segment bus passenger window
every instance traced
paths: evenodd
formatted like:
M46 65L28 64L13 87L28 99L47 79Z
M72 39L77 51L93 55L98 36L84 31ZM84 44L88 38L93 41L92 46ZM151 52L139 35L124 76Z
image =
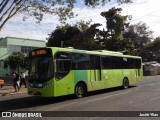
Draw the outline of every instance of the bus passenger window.
M72 53L72 69L75 70L86 70L90 68L90 60L89 55L80 53Z
M56 67L56 73L55 76L57 80L58 78L58 80L63 78L69 73L71 68L71 64L70 53L60 52L59 52L55 55L55 59L56 63L55 61Z

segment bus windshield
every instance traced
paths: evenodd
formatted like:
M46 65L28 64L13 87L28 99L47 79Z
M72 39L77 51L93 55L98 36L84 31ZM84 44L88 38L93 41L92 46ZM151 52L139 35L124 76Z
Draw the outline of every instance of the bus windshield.
M30 63L29 76L29 81L45 82L54 76L53 71L53 58L51 57L39 57L31 59Z

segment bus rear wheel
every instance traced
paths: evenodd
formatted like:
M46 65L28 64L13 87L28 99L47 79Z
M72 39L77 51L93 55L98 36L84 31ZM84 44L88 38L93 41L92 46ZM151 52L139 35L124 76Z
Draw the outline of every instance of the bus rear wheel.
M75 95L77 98L81 98L85 96L86 94L86 90L85 86L81 83L78 83L75 88Z
M123 81L123 88L126 89L129 87L129 80L126 78L124 78Z

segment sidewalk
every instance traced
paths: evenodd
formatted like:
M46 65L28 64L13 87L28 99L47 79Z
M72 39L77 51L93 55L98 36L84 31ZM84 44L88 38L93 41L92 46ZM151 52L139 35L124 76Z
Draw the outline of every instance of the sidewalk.
M13 95L22 94L23 93L27 93L27 87L26 89L24 85L23 84L19 92L14 92L15 90L11 84L7 84L5 85L1 88L0 89L0 96Z

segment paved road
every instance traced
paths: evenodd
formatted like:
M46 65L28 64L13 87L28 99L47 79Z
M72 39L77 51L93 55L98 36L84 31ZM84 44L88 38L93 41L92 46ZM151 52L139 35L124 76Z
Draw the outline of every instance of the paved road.
M160 111L160 76L153 76L151 77L146 77L144 81L135 86L132 86L128 89L119 89L121 88L109 89L105 90L96 92L92 92L86 97L79 99L75 99L74 96L70 96L55 98L44 98L32 96L30 96L26 94L12 95L0 97L0 111L53 111L80 111L78 112L74 112L70 113L64 112L64 114L69 115L69 114L82 115L86 116L88 113L88 116L95 116L93 117L89 117L86 119L92 120L106 119L106 117L103 117L104 113L105 115L107 114L111 116L117 114L120 116L121 112L116 113L115 111L137 111L139 112L134 114L136 115L141 113L140 111L150 111L145 114L142 112L142 114L146 116L152 112L154 115L158 115L159 117L155 117L151 119L159 120L160 119L160 112L153 112L156 111ZM114 120L120 120L118 119L126 120L130 119L133 120L137 118L133 117L129 118L125 117L117 117L113 118L108 116L107 119ZM143 117L139 119L149 120L152 118ZM79 117L75 119L82 120L80 119L85 119L87 118L85 117L79 118ZM80 113L84 111L90 111L86 114ZM106 111L114 111L113 113L107 112L103 112ZM65 119L64 118L64 117L61 118L59 117L55 119ZM127 114L127 112L122 112L122 114ZM67 117L66 119L73 119L73 117L71 118ZM57 114L59 114L63 116L60 112ZM131 112L128 112L129 116ZM52 117L53 120L56 117ZM51 113L54 114L56 113Z

